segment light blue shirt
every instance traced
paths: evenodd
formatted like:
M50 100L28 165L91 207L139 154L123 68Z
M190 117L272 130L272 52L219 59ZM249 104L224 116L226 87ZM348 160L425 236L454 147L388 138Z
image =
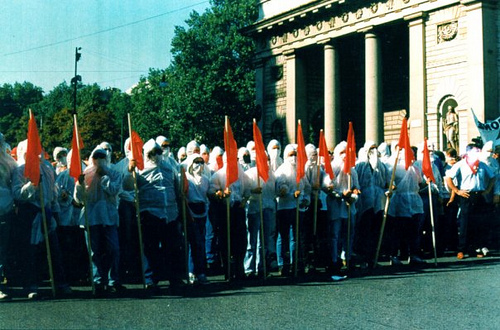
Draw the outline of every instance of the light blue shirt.
M476 173L474 174L467 163L465 159L463 159L455 164L451 169L446 172L446 177L449 177L453 179L457 179L458 185L457 187L461 190L465 190L473 192L478 191L484 191L487 187L490 179L494 178L494 174L491 169L484 162L479 162L478 169Z

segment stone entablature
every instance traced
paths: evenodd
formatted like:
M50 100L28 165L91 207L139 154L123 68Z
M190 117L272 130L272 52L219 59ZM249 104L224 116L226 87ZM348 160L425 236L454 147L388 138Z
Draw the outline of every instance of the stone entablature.
M456 4L458 0L402 0L366 1L366 6L362 7L356 6L350 0L342 1L326 1L301 7L297 10L259 21L246 30L256 38L259 57L271 56L281 53L287 49L299 48L318 43L325 39L338 37L357 32L362 32L371 28L423 12L428 12L439 8ZM441 40L453 38L453 24L441 26Z

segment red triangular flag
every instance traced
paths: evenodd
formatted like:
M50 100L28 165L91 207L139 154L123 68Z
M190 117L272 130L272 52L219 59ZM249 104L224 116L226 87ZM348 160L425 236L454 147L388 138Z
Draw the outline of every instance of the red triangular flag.
M398 145L400 149L404 149L405 151L405 169L407 170L414 160L414 156L413 151L410 144L407 127L407 120L406 116L403 120Z
M269 175L269 167L266 153L264 144L262 138L261 133L254 119L253 126L253 137L255 145L256 159L256 164L258 175L262 178L264 182L267 182Z
M296 136L297 144L297 157L296 178L296 182L298 185L300 181L305 174L305 165L307 161L307 155L305 149L305 144L300 120L299 119L297 130L297 138Z
M226 167L226 188L230 186L233 183L238 180L238 173L237 144L234 139L232 130L228 119L226 116L226 120L224 132L224 143L227 160Z
M319 146L319 151L318 155L321 159L322 156L324 160L324 164L325 172L329 175L330 179L334 179L334 173L332 168L329 154L324 136L323 130L320 130L320 134L318 146Z
M422 171L425 176L433 182L435 183L436 181L433 174L430 156L427 144L427 139L424 139L423 159L422 164Z
M79 133L77 135L77 128L75 123L73 131L72 146L72 153L70 162L70 166L69 175L77 181L82 172L81 161L80 150L84 148L83 142Z
M132 129L131 134L129 149L131 151L130 155L131 159L136 161L136 166L139 170L143 170L144 168L144 161L142 152L143 146L144 145L143 141L138 134L138 133L133 130Z
M344 164L343 172L347 174L351 174L351 168L355 166L356 158L356 148L354 132L352 122L349 122L349 126L347 139L346 154Z
M24 176L27 178L36 186L39 184L40 178L40 156L42 152L42 149L38 131L36 121L30 109L30 117L28 126L27 143L27 150L26 154L25 163Z

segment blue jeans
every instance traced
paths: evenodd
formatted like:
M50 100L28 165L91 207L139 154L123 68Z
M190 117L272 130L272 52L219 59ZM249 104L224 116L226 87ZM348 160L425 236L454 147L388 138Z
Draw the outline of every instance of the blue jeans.
M255 213L251 214L247 214L248 242L247 250L245 258L245 273L257 272L256 263L258 266L258 270L262 270L262 265L261 250L262 248L260 236L260 213ZM266 261L269 265L271 261L276 259L276 224L275 213L273 209L267 208L263 210L264 236L264 241L266 257Z
M350 239L349 247L350 252L348 254L347 247L348 219L345 218L331 219L328 220L328 232L330 244L330 249L331 261L335 267L339 267L341 251L346 251L346 259L351 255L352 251L352 246L354 234L355 217L353 215L351 218Z
M120 284L119 277L119 270L120 254L118 232L117 226L93 225L90 228L93 268L93 279L95 284L100 285L107 285L111 286Z
M198 275L205 274L206 270L206 264L205 241L207 217L194 217L194 222L188 220L187 229L187 235L189 242L190 246L189 265L189 272Z
M295 257L296 241L296 209L277 210L277 224L278 230L281 240L281 244L277 244L278 260L278 265L283 266L292 265ZM301 243L299 247L299 263L303 258L303 253L305 246L303 239L305 237L302 233L305 212L299 212L299 242Z

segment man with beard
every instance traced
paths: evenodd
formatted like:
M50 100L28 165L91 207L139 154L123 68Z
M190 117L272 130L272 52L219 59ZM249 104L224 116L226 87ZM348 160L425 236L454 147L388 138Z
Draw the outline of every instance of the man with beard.
M376 245L380 230L385 202L386 198L385 193L388 187L390 179L390 173L384 163L379 159L377 145L372 141L366 141L364 145L365 156L363 157L365 160L356 164L356 170L358 177L360 189L363 193L359 197L357 204L358 216L358 221L356 229L355 244L355 248L367 264L371 267L375 255Z
M93 254L92 259L94 267L93 279L97 294L102 294L105 289L112 293L117 293L126 289L121 284L119 278L119 268L120 254L118 232L119 215L118 210L118 195L122 187L122 175L109 167L109 153L98 146L92 153L90 159L91 165L87 167L77 182L75 189L75 201L85 205L84 210L87 214L90 229L91 247Z
M485 245L482 244L483 237L481 237L483 221L479 221L484 214L485 205L486 203L485 198L493 189L495 182L495 177L493 172L489 166L479 160L481 150L474 144L469 144L466 148L466 155L449 170L446 173L445 179L447 184L455 195L458 196L458 203L459 207L458 222L459 229L458 234L458 250L457 259L464 259L465 253L474 254L477 247L480 249ZM478 250L477 257L483 257L485 252ZM458 186L453 181L454 179L458 179ZM472 226L468 226L470 220Z

